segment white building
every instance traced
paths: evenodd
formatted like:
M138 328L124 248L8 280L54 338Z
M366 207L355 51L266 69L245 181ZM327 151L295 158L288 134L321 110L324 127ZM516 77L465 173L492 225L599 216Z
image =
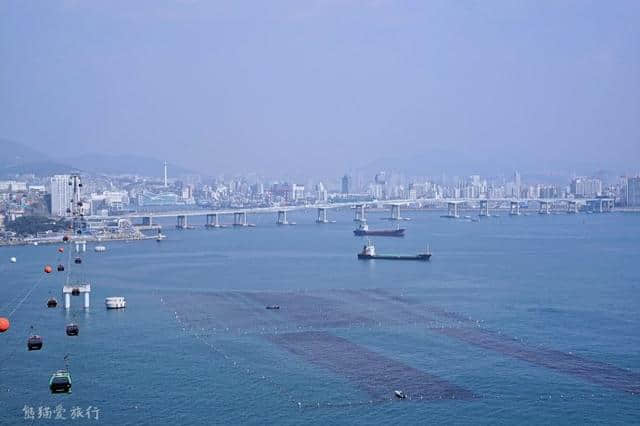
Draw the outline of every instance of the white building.
M72 214L67 210L71 208L70 204L72 200L72 187L70 184L70 175L54 175L51 179L51 215L60 217L69 216Z
M602 195L602 183L600 179L592 178L579 177L572 180L570 188L572 194L578 197L596 197Z

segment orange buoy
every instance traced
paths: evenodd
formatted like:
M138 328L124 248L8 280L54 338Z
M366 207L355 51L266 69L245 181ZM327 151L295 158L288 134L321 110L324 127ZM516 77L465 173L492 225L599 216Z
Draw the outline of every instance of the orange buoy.
M46 265L44 268L44 271L47 273L51 273L53 269L52 268L50 265Z
M59 247L58 250L58 252L62 253L64 252L64 248L63 247Z
M10 323L8 319L9 318L1 317L0 318L0 333L6 332L10 327Z

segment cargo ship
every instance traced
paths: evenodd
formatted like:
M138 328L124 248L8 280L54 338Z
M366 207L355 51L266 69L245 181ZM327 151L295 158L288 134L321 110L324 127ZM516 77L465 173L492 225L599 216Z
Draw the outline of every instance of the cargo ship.
M382 236L403 237L404 235L405 229L398 226L396 230L370 230L366 222L362 221L357 229L353 231L355 236Z
M357 258L361 260L372 260L376 259L389 260L409 260L428 261L431 257L431 253L429 249L424 253L420 253L416 255L392 255L376 254L375 247L370 241L363 247L363 249L359 254L358 252Z

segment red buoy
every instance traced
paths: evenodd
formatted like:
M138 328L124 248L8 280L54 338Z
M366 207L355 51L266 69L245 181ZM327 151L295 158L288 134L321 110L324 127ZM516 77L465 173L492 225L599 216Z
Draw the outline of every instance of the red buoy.
M47 273L51 273L53 269L52 268L50 265L46 265L44 268L44 271Z
M1 317L0 318L0 333L6 332L10 327L10 323L8 319L9 318Z
M59 247L58 250L58 252L62 253L64 252L64 248L63 247Z

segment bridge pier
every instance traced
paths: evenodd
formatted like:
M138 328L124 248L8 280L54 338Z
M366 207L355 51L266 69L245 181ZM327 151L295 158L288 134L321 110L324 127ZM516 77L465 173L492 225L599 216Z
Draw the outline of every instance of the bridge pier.
M510 210L509 214L512 216L515 216L520 215L520 205L519 201L510 201Z
M403 219L400 214L400 205L398 204L392 204L391 207L391 214L389 220L394 220L398 221Z
M278 212L278 216L276 224L281 225L288 225L289 223L287 220L287 211L285 210L279 210Z
M578 213L578 205L576 201L569 200L568 202L567 200L567 214L574 214Z
M447 204L448 208L448 212L446 216L446 217L453 218L459 218L458 207L458 203L456 202L448 202Z
M539 209L538 213L544 215L549 215L550 213L550 205L551 203L547 201L544 201L540 200L539 203Z
M329 223L328 219L327 218L327 209L325 208L318 208L317 212L317 216L316 223Z
M365 212L365 205L363 204L356 204L355 207L355 214L354 221L359 222L364 222L366 221Z
M221 226L219 223L219 218L217 213L213 213L215 214L207 214L206 216L206 220L205 227L208 228L220 228Z
M242 211L243 212L234 212L234 221L233 225L236 226L240 226L244 227L248 226L246 212Z
M188 225L187 216L183 215L179 215L178 214L177 219L176 229L187 229Z
M489 211L488 200L480 200L480 209L479 216L482 217L488 217L490 216Z

